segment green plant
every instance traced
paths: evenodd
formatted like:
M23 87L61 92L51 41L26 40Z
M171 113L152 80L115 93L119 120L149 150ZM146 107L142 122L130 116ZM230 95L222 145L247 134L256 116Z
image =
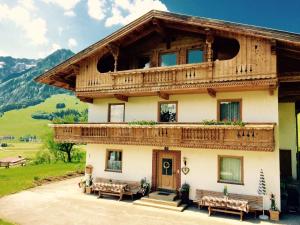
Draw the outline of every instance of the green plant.
M146 120L142 120L140 121L134 121L128 122L128 125L155 125L158 123L155 121L151 121L153 120L148 121Z
M79 162L84 161L84 160L86 156L86 152L85 152L78 148L74 148L74 150L73 150L71 155L73 163L74 162Z
M49 151L45 150L41 150L37 152L36 155L35 160L34 158L33 164L37 165L40 164L50 164L51 162L51 156Z
M230 125L241 126L245 126L245 123L239 120L235 121L230 121L226 120L224 121L208 120L204 120L201 122L205 125Z
M189 192L190 188L190 185L186 183L182 184L182 185L180 189L180 192Z
M40 180L40 177L38 176L34 176L33 180L34 178L34 181L36 181Z
M276 205L275 196L272 192L270 195L271 206L271 210L275 211L279 210L278 209Z
M148 195L150 191L150 184L147 180L146 177L142 179L141 180L141 190L143 195Z
M223 191L224 196L228 196L229 192L228 194L228 190L227 185L225 185Z

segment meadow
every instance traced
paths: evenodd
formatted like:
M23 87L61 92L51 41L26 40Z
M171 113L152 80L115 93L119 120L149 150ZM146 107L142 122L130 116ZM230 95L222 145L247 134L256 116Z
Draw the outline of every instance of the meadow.
M51 122L48 120L40 120L34 119L30 116L34 113L40 111L51 113L57 111L56 106L57 103L65 103L65 109L75 109L79 111L82 111L87 108L86 104L81 102L76 97L64 94L54 95L47 99L43 102L37 105L21 109L13 110L4 113L4 114L0 119L0 136L6 136L10 135L14 136L18 138L27 134L34 135L41 137L51 129L47 125Z

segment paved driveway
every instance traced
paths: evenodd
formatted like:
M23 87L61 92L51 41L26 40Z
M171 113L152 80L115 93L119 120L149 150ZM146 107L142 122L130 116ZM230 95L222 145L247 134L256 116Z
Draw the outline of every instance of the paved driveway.
M196 224L203 225L230 225L241 224L245 225L252 224L271 224L257 220L249 220L242 222L239 221L238 216L233 216L221 214L208 217L206 210L190 209L181 213L177 212L134 205L129 201L118 201L111 198L97 199L96 196L82 194L77 185L80 178L76 178L42 186L1 198L0 199L0 218L15 222L22 225L75 225L79 224L90 225L165 225L192 225ZM282 224L287 224L300 225L300 217L294 217L279 223Z

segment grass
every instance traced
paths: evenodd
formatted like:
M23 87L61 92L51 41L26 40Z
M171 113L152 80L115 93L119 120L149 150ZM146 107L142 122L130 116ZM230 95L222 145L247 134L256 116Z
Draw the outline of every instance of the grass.
M6 221L5 221L1 219L0 220L0 225L14 225L16 224Z
M21 156L29 160L35 158L37 152L42 148L42 144L40 143L9 143L9 147L1 148L0 149L0 160L1 158L10 157L14 157Z
M73 171L83 170L85 163L65 163L62 162L58 163L49 164L33 165L29 165L22 167L17 167L6 169L0 169L0 197L18 192L35 186L34 181L36 179L41 179L53 176L61 176Z
M13 110L6 112L0 119L0 136L12 135L18 138L18 137L26 135L26 134L35 135L39 137L43 136L50 128L48 127L49 121L47 120L37 120L32 118L31 116L33 113L38 111L51 112L57 111L56 106L57 103L65 103L66 106L65 109L76 109L81 111L87 108L86 104L83 103L73 96L71 96L64 94L56 95L49 98L44 102L37 105L28 107L23 109Z

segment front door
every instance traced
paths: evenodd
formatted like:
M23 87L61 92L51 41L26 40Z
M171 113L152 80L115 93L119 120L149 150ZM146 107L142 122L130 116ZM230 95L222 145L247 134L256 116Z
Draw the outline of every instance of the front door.
M157 154L157 165L156 163L157 169L157 177L156 175L157 181L157 188L163 189L174 190L178 189L180 184L180 152L178 151L158 151Z

